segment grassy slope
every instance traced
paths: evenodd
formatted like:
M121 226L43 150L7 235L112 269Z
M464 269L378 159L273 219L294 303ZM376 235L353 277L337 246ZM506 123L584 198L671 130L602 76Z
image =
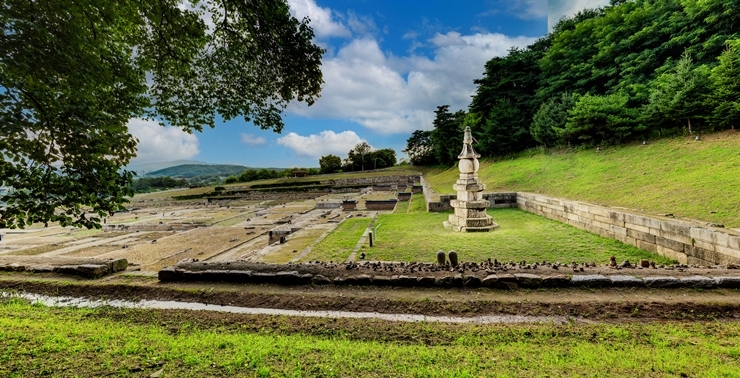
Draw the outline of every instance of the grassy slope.
M611 255L615 255L619 261L628 260L634 263L640 259L648 259L667 264L670 260L611 239L604 238L556 221L528 213L518 209L499 209L487 211L501 227L496 231L489 233L457 233L443 229L443 221L447 219L449 213L430 213L413 211L408 214L380 214L375 225L379 225L375 247L362 249L370 260L410 261L419 261L430 262L435 261L435 252L441 249L445 251L456 250L462 261L482 261L488 258L509 262L525 260L529 262L546 260L552 262L556 261L568 263L572 261L606 263Z
M728 227L740 227L740 132L728 131L704 136L702 141L696 142L691 138L675 138L656 141L646 146L634 145L607 148L600 153L593 150L564 153L526 153L515 159L482 163L480 176L490 191L519 191L536 192L557 197L635 209L657 214L672 213L678 217L721 223ZM424 174L439 193L453 193L452 186L458 175L457 168L445 171L429 170Z
M536 324L468 325L417 323L394 323L369 320L303 319L299 327L288 318L244 316L229 322L195 323L185 313L137 310L49 308L12 300L0 302L0 375L5 377L48 376L148 376L162 366L164 376L374 376L463 377L486 376L515 377L544 376L735 376L740 369L740 324L707 322L683 323L565 325Z

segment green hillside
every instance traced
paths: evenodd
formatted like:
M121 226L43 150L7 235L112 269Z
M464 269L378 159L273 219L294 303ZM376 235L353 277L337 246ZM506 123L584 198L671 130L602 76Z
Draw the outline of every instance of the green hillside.
M574 152L550 151L525 152L511 160L481 162L480 177L487 186L487 191L527 191L568 199L629 208L655 214L673 214L677 217L720 223L729 228L740 228L740 131L728 131L704 136L699 142L687 137L667 139L651 142L647 145L629 145L607 148L599 153L592 149ZM427 169L424 175L439 193L453 193L452 186L459 173L455 167L445 171Z
M158 177L167 176L179 178L190 178L199 176L216 175L223 176L238 175L250 167L238 165L201 164L186 164L167 168L148 173L146 176L151 177Z

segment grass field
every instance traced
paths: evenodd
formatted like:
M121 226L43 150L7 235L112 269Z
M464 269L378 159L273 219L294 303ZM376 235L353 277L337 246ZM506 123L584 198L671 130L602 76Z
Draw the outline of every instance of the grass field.
M581 262L608 262L610 256L615 255L618 261L629 260L633 263L640 259L648 259L667 264L670 260L611 239L601 237L559 222L525 212L518 209L489 209L488 213L500 225L499 229L489 233L458 233L445 230L442 223L450 213L435 213L385 214L379 215L376 224L378 231L374 247L363 249L369 260L414 261L435 262L435 253L439 250L456 250L462 261L482 261L488 258L504 261L557 261L567 263L574 261Z
M513 160L488 161L481 164L480 177L487 186L487 191L518 191L535 192L557 197L642 210L658 214L672 213L676 216L724 224L728 228L740 227L740 131L727 131L702 137L702 141L696 142L691 138L677 138L658 140L645 145L632 145L606 148L600 152L589 150L574 152L548 151L530 151L521 154ZM456 167L443 172L438 169L425 170L425 176L439 193L453 193L452 186L459 173Z
M182 311L52 308L29 304L20 300L3 300L0 304L0 375L5 377L52 376L148 376L162 368L162 376L283 376L368 377L372 376L455 377L495 376L500 377L561 376L679 376L726 377L737 376L740 369L740 324L712 322L632 324L557 325L546 324L462 325L422 323L399 323L369 320L210 315L209 319L202 320L205 315Z
M311 252L304 257L301 261L315 261L313 260L327 261L344 262L349 256L369 224L371 222L371 218L352 218L344 221L324 239L311 248Z

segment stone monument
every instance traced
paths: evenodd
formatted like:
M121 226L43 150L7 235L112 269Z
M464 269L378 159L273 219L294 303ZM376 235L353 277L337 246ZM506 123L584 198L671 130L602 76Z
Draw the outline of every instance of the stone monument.
M480 155L475 152L472 145L473 141L470 128L466 127L464 135L463 148L459 156L460 161L458 166L460 173L460 177L453 186L457 193L457 199L449 201L455 212L444 223L445 228L460 232L489 232L499 227L486 212L489 205L489 201L482 199L482 193L486 186L478 178L479 163L478 159Z

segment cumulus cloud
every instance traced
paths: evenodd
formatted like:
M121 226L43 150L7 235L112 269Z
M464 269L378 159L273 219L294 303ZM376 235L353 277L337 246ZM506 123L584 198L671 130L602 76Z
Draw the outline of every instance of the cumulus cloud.
M473 80L482 76L485 63L495 56L504 56L512 46L524 47L534 42L535 37L511 37L496 33L478 33L465 36L455 31L443 34L437 34L429 41L436 47L432 57L418 56L397 57L383 52L375 39L367 36L355 39L339 50L337 54L322 61L322 70L325 84L322 90L322 98L310 107L299 104L289 110L299 115L316 118L350 119L376 132L384 134L407 133L417 129L431 129L436 106L447 104L454 110L467 107L475 90Z
M163 127L154 121L132 118L127 125L130 133L139 140L137 147L137 156L131 162L138 164L161 161L188 159L197 155L200 151L198 146L199 142L197 136L193 134L189 134L176 127Z
M277 139L277 144L290 148L298 155L308 157L320 157L328 154L332 154L342 156L352 149L358 143L365 141L354 132L349 130L338 133L330 130L326 130L314 135L302 136L294 132L291 132L284 136Z
M318 38L333 37L351 37L351 32L347 27L334 19L332 9L319 7L314 0L288 0L291 15L300 20L307 16L311 20L310 25Z
M548 31L551 31L557 22L564 16L569 17L586 8L598 8L609 5L609 0L549 0L547 8L548 16Z
M266 143L266 139L263 137L259 137L253 134L241 133L241 142L250 146L256 146L261 145Z

